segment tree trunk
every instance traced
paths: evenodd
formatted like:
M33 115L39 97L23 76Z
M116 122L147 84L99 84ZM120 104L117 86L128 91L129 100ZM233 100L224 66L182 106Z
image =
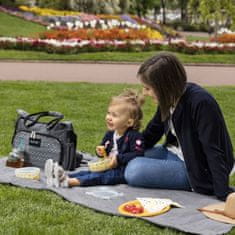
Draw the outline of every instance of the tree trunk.
M187 13L187 1L185 0L181 0L180 3L181 16L181 20L182 22L186 22L186 24L188 20Z
M218 21L216 18L215 21L214 34L214 35L217 40L218 33L217 33L219 26Z
M154 19L156 22L157 18L158 8L156 7L154 7Z
M166 14L165 9L166 11L165 6L165 0L161 0L162 14L162 18L163 22L161 23L166 24Z
M139 3L136 7L136 9L138 17L142 17L142 12L140 4Z

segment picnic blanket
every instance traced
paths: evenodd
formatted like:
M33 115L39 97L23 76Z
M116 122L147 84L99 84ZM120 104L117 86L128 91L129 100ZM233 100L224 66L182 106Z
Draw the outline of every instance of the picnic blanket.
M109 214L121 216L122 215L118 212L118 208L122 203L133 200L139 197L168 198L183 205L185 208L172 208L166 213L152 217L141 217L141 218L159 226L171 228L185 232L190 233L206 235L223 234L228 232L232 229L233 225L218 222L207 218L200 212L196 209L210 204L219 202L215 197L207 196L191 192L172 190L151 189L131 187L127 185L105 186L105 190L107 188L119 193L117 197L106 199L94 197L92 194L95 190L103 189L103 186L85 187L62 188L46 187L44 172L41 170L41 177L39 181L37 180L24 179L15 177L15 168L5 167L6 158L0 158L0 183L5 183L23 187L41 190L49 190L54 192L69 201Z

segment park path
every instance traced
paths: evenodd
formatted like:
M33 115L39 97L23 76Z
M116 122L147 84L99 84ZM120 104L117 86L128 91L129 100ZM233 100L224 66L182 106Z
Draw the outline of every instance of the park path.
M0 80L14 80L49 81L72 82L110 83L126 83L131 84L138 83L138 79L136 78L136 74L139 67L140 63L81 63L47 62L23 62L1 61L0 64ZM205 86L235 85L235 66L209 65L204 65L200 66L196 65L185 65L186 71L188 76L188 80L199 84Z

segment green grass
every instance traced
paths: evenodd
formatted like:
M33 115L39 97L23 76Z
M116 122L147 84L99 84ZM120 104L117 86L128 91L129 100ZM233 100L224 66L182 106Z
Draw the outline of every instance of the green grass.
M46 30L45 26L42 26L38 24L27 21L24 20L14 16L11 16L2 12L0 12L0 36L7 36L14 37L19 36L30 37L38 35L39 32L42 32Z
M5 59L10 60L36 60L40 61L40 60L63 61L69 62L90 61L94 61L129 62L143 62L143 61L159 52L160 51L142 52L107 52L85 53L75 54L71 55L55 54L49 54L45 52L24 51L16 50L0 50L0 61ZM214 63L231 64L235 64L235 54L209 54L193 55L189 55L181 53L173 53L184 63Z
M189 42L198 41L209 42L210 40L209 36L200 36L188 35L187 37L186 35L186 40Z
M0 155L6 155L11 149L11 139L14 129L14 125L16 117L16 108L22 108L29 112L35 112L45 110L53 110L62 112L67 120L71 120L78 135L78 149L85 151L94 152L94 147L100 142L105 130L104 117L109 99L113 95L117 94L128 86L129 87L140 89L140 85L109 84L67 83L27 82L10 82L0 81L0 100L1 104L0 115ZM170 229L163 229L141 220L108 215L100 213L66 201L52 192L33 190L4 185L0 185L0 199L1 203L0 218L0 234L72 234L86 235L87 234L113 234L117 235L126 234L165 234L169 235L178 234L183 234ZM233 114L235 99L235 87L207 88L216 98L221 106L232 140L234 146L235 144L235 117ZM144 125L150 119L155 109L155 107L148 98L144 107ZM235 177L233 177L230 182L235 186ZM234 234L234 230L229 234Z

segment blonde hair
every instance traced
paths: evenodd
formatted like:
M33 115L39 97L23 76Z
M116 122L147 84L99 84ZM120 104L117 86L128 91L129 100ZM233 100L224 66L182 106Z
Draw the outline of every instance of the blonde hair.
M129 111L130 118L134 120L134 122L132 128L135 130L139 130L141 126L141 122L143 118L143 113L141 107L144 103L144 96L137 91L133 89L127 89L117 96L112 97L110 102L109 105L109 106L119 104L124 104L127 111L128 113Z

